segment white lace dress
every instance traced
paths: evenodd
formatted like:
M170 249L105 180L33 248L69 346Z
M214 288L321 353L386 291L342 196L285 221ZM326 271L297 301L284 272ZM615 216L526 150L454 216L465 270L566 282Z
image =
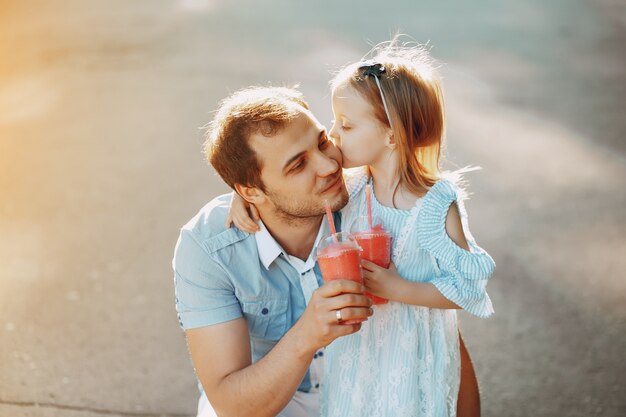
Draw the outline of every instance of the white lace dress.
M460 376L459 342L456 311L419 307L390 301L388 304L374 306L375 313L356 334L338 339L326 348L324 379L322 386L321 417L432 417L455 416ZM485 288L495 266L490 256L476 244L468 228L465 210L457 188L450 180L441 180L409 211L393 209L381 205L372 193L373 214L381 219L385 228L395 237L392 246L392 258L401 276L410 281L433 283L443 295L474 315L486 317L494 312ZM347 181L351 192L351 202L342 212L342 230L348 230L355 216L366 214L364 184L368 181L365 176ZM445 220L449 206L455 201L458 205L464 229L471 251L466 251L454 244L445 231Z

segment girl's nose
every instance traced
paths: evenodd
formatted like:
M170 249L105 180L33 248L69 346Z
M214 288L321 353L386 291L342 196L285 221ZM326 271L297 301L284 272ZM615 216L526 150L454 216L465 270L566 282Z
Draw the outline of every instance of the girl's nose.
M333 119L331 128L328 134L330 138L333 142L334 143L339 146L340 142L340 139L338 133L337 125Z
M339 137L339 136L333 134L332 130L329 134L329 138L334 145L338 147L341 147L341 141Z
M336 129L336 122L335 124L333 120L331 127L330 132L329 130L329 135L330 137L335 138L336 136L337 127Z

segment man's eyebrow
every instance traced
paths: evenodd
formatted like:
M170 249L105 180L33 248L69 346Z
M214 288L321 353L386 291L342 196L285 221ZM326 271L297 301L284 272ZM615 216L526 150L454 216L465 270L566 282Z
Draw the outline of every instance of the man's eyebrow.
M284 164L283 171L285 171L288 167L290 165L295 161L307 153L307 151L302 151L297 154L293 156ZM318 137L318 142L324 137L326 136L326 128L321 128Z
M307 153L307 151L302 151L292 157L284 164L283 171L287 169L289 165L290 165L296 160L303 156L303 155Z

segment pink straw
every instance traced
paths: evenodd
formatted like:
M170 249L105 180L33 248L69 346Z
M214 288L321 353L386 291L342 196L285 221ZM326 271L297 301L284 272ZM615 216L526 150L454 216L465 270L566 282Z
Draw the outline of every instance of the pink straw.
M370 230L372 229L373 225L372 226L373 220L372 216L371 197L371 187L368 183L366 186L366 197L367 213L368 223Z
M332 212L329 204L327 200L325 203L325 208L330 230L335 240L337 239L335 235L337 234L332 213Z

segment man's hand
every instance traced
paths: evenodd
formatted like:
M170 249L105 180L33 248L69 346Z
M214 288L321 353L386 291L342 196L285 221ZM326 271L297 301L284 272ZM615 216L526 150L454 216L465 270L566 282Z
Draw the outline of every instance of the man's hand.
M314 292L305 311L299 321L293 326L304 344L304 349L311 354L320 348L326 346L339 337L354 333L361 328L361 324L343 324L347 320L367 320L373 313L371 300L363 294L364 286L360 283L348 280L337 280L326 283ZM342 323L337 321L337 311L341 312Z

